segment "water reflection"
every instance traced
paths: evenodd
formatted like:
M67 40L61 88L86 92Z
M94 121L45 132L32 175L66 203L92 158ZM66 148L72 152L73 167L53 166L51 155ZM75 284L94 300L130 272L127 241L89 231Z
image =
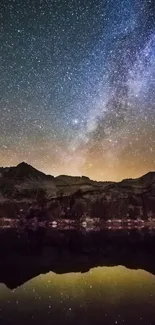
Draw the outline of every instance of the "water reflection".
M140 270L130 270L121 266L116 267L101 267L95 268L84 274L76 273L57 275L51 272L45 275L41 275L33 279L22 286L12 291L2 284L0 286L0 292L1 324L34 324L63 324L141 324L154 324L155 314L155 277L147 272Z
M153 218L149 218L148 220L144 220L140 218L134 219L136 220L128 219L117 219L115 218L109 219L105 221L98 218L90 219L92 218L81 218L80 220L68 219L59 219L51 221L38 221L38 219L37 218L33 218L29 220L23 217L23 219L17 218L18 219L0 218L0 229L11 228L23 228L30 227L35 229L36 231L38 227L47 228L55 228L59 230L72 229L84 229L87 231L98 231L101 229L109 229L113 230L124 229L136 229L141 230L144 228L151 229L155 229L155 219Z
M141 231L137 229L101 229L100 231L75 229L64 230L38 226L37 229L30 226L25 227L0 228L0 259L1 263L0 274L0 324L4 325L13 324L76 324L132 324L155 325L155 264L154 260L155 252L155 231L144 227Z

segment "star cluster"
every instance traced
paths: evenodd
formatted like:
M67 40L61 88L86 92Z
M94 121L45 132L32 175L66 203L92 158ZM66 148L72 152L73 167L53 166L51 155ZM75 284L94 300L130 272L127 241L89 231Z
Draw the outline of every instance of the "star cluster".
M0 28L1 32L0 63L0 110L1 114L0 125L0 165L14 165L24 160L45 172L55 175L65 173L73 175L85 174L94 179L117 180L127 177L135 177L155 168L155 20L155 5L153 0L88 0L29 0L25 1L17 0L2 0L0 6Z

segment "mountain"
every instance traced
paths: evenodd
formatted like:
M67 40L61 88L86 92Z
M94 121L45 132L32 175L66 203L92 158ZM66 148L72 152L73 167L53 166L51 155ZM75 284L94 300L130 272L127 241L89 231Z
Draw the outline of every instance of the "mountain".
M69 194L75 192L80 188L86 189L90 189L96 186L103 186L104 182L98 182L90 180L88 177L75 177L71 176L63 175L56 177L49 175L44 174L43 172L39 171L30 165L24 162L23 162L14 167L10 167L0 168L0 189L3 190L6 186L10 195L11 190L13 195L18 189L19 194L24 190L28 190L28 191L40 188L45 190L48 192L48 196L52 197L57 196L63 191L65 191L65 194Z
M20 210L30 218L34 216L48 220L69 218L70 219L79 219L82 217L98 218L104 220L116 218L128 218L135 219L140 217L146 220L155 216L155 172L150 172L136 179L126 179L120 182L100 182L94 181L85 176L79 177L63 175L56 177L47 175L24 162L23 162L14 167L0 168L0 217L4 216L8 216L12 218L21 217Z
M153 171L152 171L138 178L134 179L125 179L120 182L121 185L126 185L127 187L127 185L135 187L144 187L155 184L155 172Z
M53 179L54 177L46 175L43 172L39 171L30 165L24 162L21 163L17 165L18 166L12 167L0 168L0 173L1 177L15 179L19 181L23 181L25 179L36 179L40 180L47 179Z

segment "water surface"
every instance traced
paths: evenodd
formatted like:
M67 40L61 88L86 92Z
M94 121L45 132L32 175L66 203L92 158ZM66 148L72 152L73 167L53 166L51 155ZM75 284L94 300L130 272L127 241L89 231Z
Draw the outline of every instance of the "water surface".
M121 230L114 231L110 230L94 231L88 233L75 230L68 231L44 229L35 231L31 229L2 229L0 233L0 256L1 260L0 277L0 324L35 324L116 324L155 325L155 265L154 261L155 245L155 238L154 233L146 230L141 231Z

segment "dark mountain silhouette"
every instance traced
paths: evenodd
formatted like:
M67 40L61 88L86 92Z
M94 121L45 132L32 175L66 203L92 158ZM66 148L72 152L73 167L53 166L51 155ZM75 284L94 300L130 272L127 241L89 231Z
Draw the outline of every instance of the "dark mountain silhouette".
M24 162L21 163L17 165L18 166L12 167L0 168L1 177L21 180L21 181L25 179L36 179L40 180L49 178L52 179L54 178L51 176L46 175L42 172L39 171L30 165Z
M20 216L20 210L25 211L29 218L41 215L46 220L60 219L64 218L75 219L79 219L84 216L88 216L92 218L98 218L105 220L115 218L128 218L135 219L139 217L146 220L155 216L155 172L150 172L136 179L126 179L120 182L100 182L94 181L84 176L78 177L63 175L56 177L44 174L26 163L22 162L15 167L0 168L0 217L5 215L15 219L16 215Z
M17 179L22 181L22 180L31 178L33 181L33 179L44 180L44 181L49 180L53 181L56 185L61 186L59 185L64 186L74 184L74 185L78 184L79 186L82 185L106 186L110 184L112 186L116 185L121 186L125 184L127 186L141 186L139 185L146 186L155 183L155 172L153 171L146 174L138 178L132 179L125 179L120 182L102 181L94 181L89 178L90 177L82 176L78 176L60 175L56 177L55 177L51 175L47 175L44 173L38 170L25 162L20 162L17 166L9 167L0 167L0 174L1 178L12 178Z
M120 182L120 184L126 184L131 185L135 186L133 185L145 186L145 187L150 185L155 184L155 172L153 171L152 171L138 178L132 179L133 178L129 179L125 179Z

